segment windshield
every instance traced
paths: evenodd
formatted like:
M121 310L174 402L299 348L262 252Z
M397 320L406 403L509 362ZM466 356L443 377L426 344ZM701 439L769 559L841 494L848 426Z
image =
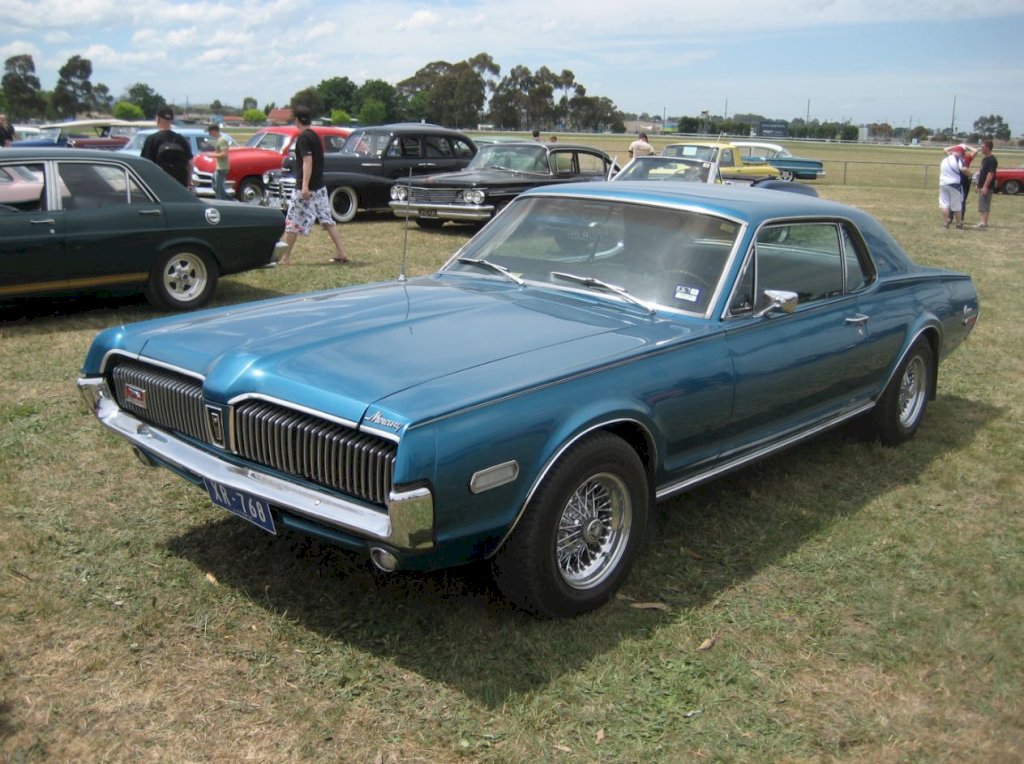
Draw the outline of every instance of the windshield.
M640 157L633 160L613 179L617 181L637 180L664 181L675 181L707 183L713 164L702 160L667 157Z
M292 137L279 133L266 132L253 134L244 146L251 148L255 148L272 151L276 153L283 153L285 149L290 143Z
M523 144L493 144L483 146L467 166L467 170L495 169L516 171L530 173L549 174L547 151L543 147L530 143Z
M524 197L514 202L460 250L442 271L468 273L487 278L502 277L479 266L481 260L531 284L543 284L554 288L578 290L600 285L602 298L622 301L609 286L623 290L633 299L672 310L701 314L708 311L743 227L737 222L702 213L616 201L546 197Z
M680 144L666 146L662 153L663 156L687 157L709 161L714 161L717 153L717 147Z

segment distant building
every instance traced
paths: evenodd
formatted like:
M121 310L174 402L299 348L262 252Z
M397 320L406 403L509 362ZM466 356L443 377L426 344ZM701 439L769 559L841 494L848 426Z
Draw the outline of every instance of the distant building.
M757 134L762 137L784 138L788 136L788 123L784 121L771 121L766 120L758 122Z

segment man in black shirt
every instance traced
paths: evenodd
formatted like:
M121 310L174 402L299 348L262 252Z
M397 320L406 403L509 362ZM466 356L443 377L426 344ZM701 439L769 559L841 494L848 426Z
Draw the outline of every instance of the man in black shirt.
M186 188L190 188L193 161L191 149L187 140L172 130L173 112L171 108L165 105L157 111L157 131L147 136L141 151L141 156L157 164Z
M319 222L332 239L337 252L330 262L340 264L348 262L340 234L331 213L323 177L324 156L320 137L310 128L311 112L307 107L299 106L293 110L296 127L301 131L295 143L296 162L293 169L296 182L286 215L284 241L289 247L279 263L283 265L289 264L292 249L298 234L308 235L314 223Z
M993 142L990 138L982 141L981 152L983 157L978 178L978 208L980 221L975 227L983 229L988 228L988 223L992 196L995 189L995 177L998 164L996 157L992 154Z

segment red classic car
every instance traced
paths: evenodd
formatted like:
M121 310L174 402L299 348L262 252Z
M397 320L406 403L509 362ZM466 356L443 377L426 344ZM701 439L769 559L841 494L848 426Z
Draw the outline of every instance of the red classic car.
M295 126L274 126L260 129L242 146L229 148L229 167L227 181L239 201L256 204L263 199L263 174L273 170L280 170L300 131ZM200 154L194 158L193 189L198 196L214 196L213 183L213 174L216 167L216 158L209 152ZM346 128L315 126L311 128L321 137L325 153L338 152L351 131Z
M1024 188L1024 166L1021 167L997 168L995 180L995 188L997 192L1014 195L1021 193Z

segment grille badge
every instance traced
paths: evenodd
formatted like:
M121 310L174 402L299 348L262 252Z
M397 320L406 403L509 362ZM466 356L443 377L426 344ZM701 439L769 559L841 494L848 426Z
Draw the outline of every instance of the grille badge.
M225 444L222 412L217 406L207 405L206 408L208 431L212 442L219 447L224 448Z
M124 393L126 402L143 409L146 409L146 389L138 386L126 383L124 386Z

